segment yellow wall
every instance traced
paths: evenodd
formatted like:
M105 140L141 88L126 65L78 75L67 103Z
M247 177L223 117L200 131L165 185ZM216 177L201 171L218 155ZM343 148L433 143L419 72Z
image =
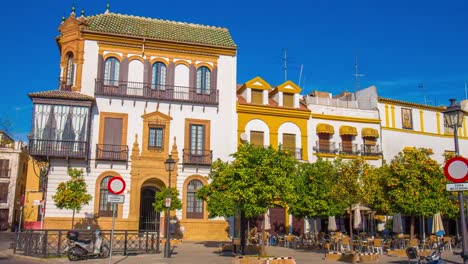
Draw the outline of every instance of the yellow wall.
M28 162L28 166L26 179L25 198L25 202L23 212L23 221L24 223L37 221L38 217L38 213L39 205L34 205L34 200L42 200L42 192L38 192L39 184L39 179L38 175L39 173L38 166L33 164L33 159L29 156Z

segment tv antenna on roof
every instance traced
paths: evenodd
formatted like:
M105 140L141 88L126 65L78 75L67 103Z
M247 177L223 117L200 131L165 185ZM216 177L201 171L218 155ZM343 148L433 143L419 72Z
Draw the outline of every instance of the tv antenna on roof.
M365 76L364 74L360 74L359 71L358 60L358 56L356 56L355 59L355 74L353 74L355 77L355 94L358 89L359 91L360 86L359 77L361 77Z
M284 49L284 59L283 57L284 65L284 71L285 81L287 81L287 49Z
M424 85L422 81L421 83L418 84L418 88L421 88L422 90L423 95L424 99L424 104L427 105L427 101L424 89Z

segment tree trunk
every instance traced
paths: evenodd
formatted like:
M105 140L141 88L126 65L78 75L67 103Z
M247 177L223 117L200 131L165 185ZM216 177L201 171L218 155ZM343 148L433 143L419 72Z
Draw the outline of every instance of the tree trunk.
M352 206L350 206L350 218L349 222L350 232L350 238L349 243L350 247L350 251L353 252L354 249L353 244L353 224L352 220L353 220L352 216L353 214L352 210Z
M266 240L265 242L266 232L264 228L263 228L262 232L262 236L260 241L261 241L259 254L261 258L266 256L265 244Z
M414 237L415 221L415 216L411 216L410 227L410 240L411 242Z
M74 228L74 221L75 213L75 209L73 209L72 222L71 230L72 229Z
M317 225L317 217L314 217L314 222L313 220L314 228L314 238L317 244L317 241L319 245L320 242L318 242L318 238Z
M240 237L240 247L241 255L244 255L245 253L246 239L246 235L247 235L245 231L246 231L245 226L245 220L244 213L245 212L241 211L240 230L241 234Z

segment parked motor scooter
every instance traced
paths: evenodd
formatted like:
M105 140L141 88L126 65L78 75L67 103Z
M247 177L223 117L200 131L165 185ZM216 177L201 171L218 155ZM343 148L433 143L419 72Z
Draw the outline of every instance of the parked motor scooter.
M108 244L103 243L103 239L100 230L96 230L94 233L94 249L93 246L92 240L82 240L78 239L79 233L78 231L67 231L67 246L65 250L70 261L75 261L89 257L94 257L105 258L109 257L110 252Z
M410 247L412 248L407 248L406 251L408 258L413 259L418 259L418 264L443 264L447 263L446 261L442 259L441 254L441 252L444 247L448 242L440 242L436 244L437 249L436 250L432 252L430 256L419 256L417 252L416 248Z

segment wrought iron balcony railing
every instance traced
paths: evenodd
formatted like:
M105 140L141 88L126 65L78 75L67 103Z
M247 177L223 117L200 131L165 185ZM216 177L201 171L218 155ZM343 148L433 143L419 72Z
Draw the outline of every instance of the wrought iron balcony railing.
M207 150L187 149L183 149L183 162L184 164L193 165L203 165L210 166L212 162L212 152L211 150Z
M211 105L218 105L218 90L215 89L208 92L200 91L195 87L188 87L168 85L156 85L149 83L145 83L137 82L96 79L95 94L100 95L116 97L138 98L145 99L152 99L168 101L181 102L195 103Z
M300 160L302 160L302 148L290 148L282 146L283 150L284 150L292 154L295 158L295 159Z
M51 140L37 139L30 139L29 150L29 154L34 157L35 156L49 157L68 158L66 157L75 158L87 158L88 148L88 142L80 141Z
M10 169L6 168L2 168L1 170L0 168L0 178L9 178L10 176Z
M101 144L97 144L96 147L96 159L98 160L119 161L127 161L128 159L128 146L126 145L119 145Z
M358 155L359 153L357 146L357 144L353 143L349 144L345 144L341 143L339 145L339 150L340 154L349 155Z
M381 155L381 153L379 145L369 145L363 144L362 147L362 155L365 156L377 156Z
M314 150L318 153L326 153L333 154L337 151L335 146L335 142L328 142L320 141L316 141L316 145L314 148Z

